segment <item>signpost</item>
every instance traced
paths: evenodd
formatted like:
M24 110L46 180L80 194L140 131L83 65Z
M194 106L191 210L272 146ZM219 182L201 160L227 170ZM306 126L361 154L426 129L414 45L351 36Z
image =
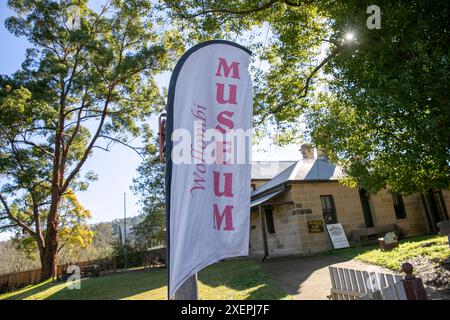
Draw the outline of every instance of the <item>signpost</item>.
M160 128L164 128L166 132L160 132L160 139L165 139L166 184L167 254L169 275L168 284L168 299L198 299L196 275L201 269L225 258L248 255L250 202L250 166L251 144L252 102L252 85L248 69L251 52L242 46L228 41L215 40L198 44L186 52L181 58L173 71L170 83L166 119L159 119Z
M349 243L343 228L341 224L339 223L335 223L337 224L328 224L326 225L328 233L332 242L334 249L337 249L346 248L350 247Z

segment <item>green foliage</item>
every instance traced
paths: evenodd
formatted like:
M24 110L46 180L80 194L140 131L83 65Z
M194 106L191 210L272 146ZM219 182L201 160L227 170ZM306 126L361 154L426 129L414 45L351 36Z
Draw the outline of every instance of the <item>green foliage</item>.
M103 222L91 225L85 225L83 220L80 228L82 228L81 232L74 228L69 234L67 231L72 229L68 227L66 222L65 231L60 233L60 250L58 254L58 263L63 264L73 262L92 260L110 257L114 254L114 246L118 243L119 237L115 230L121 221ZM40 268L37 244L35 239L26 235L17 234L15 237L8 241L0 242L0 274L36 269ZM79 239L73 242L71 238L77 235L88 236L81 240L81 247ZM134 224L132 220L126 223ZM79 223L75 223L74 227Z
M174 57L179 53L176 31L165 32L162 23L150 1L110 1L98 12L92 11L87 5L88 1L10 0L7 5L17 13L5 21L8 30L17 36L25 36L35 48L28 50L22 69L10 77L0 76L0 231L9 229L25 232L37 241L42 262L53 261L58 249L58 232L62 241L68 240L72 247L87 246L92 235L88 229L79 225L65 229L64 224L82 220L87 217L86 212L73 199L71 204L75 211L64 207L64 199L72 198L72 193L85 190L96 177L93 172L81 177L80 171L88 157L97 149L108 150L116 143L130 147L140 153L140 149L129 145L129 141L143 132L142 123L148 116L161 110L164 102L154 77L170 67ZM78 23L74 24L68 19L75 4ZM46 273L51 267L46 265Z
M60 253L60 262L70 257L73 260L78 260L81 252L92 244L93 234L90 227L87 223L87 219L90 218L90 212L81 205L73 192L68 192L61 202L60 210L59 231L59 242L58 253ZM39 256L39 250L38 243L35 237L20 232L16 232L15 236L12 240L17 250L24 253L28 259L35 261ZM42 212L39 216L45 220L47 212ZM44 234L46 230L44 224L43 229ZM25 219L21 218L22 222Z
M369 248L352 248L334 251L335 254L343 256L347 258L354 258L369 263L385 267L393 271L400 272L401 264L412 258L422 256L432 260L442 261L450 256L450 249L448 243L448 238L445 236L433 236L431 237L413 238L400 241L399 246L389 251L383 251L380 249L375 247Z
M384 187L393 191L406 193L425 192L431 188L446 189L450 184L449 158L450 126L448 88L449 71L448 50L448 32L446 28L448 17L448 2L438 1L430 5L425 2L383 1L376 4L382 9L382 25L380 30L370 30L364 27L366 17L364 9L365 4L358 1L347 1L339 6L330 6L329 13L333 20L332 29L335 34L340 30L350 30L356 34L356 40L326 66L326 72L333 77L329 85L330 90L317 96L315 107L309 114L308 121L313 141L327 150L333 160L343 165L349 177L346 182L350 185L363 187L375 193Z
M304 134L316 145L325 149L332 160L343 166L348 176L345 184L362 187L374 193L383 188L406 193L425 192L431 188L444 189L450 186L449 158L450 126L448 44L448 2L443 0L431 3L416 1L380 1L376 3L381 9L381 29L368 29L366 25L368 2L354 0L347 1L333 0L301 1L268 0L264 1L178 1L164 0L164 5L171 11L171 17L176 17L196 32L234 40L250 47L257 59L252 70L254 74L254 121L259 139L272 134L279 143L296 143L302 137L299 122L304 121L308 129ZM353 41L345 38L350 32L354 35Z
M30 259L28 255L22 250L17 250L15 243L10 240L8 241L0 241L0 274L3 274L13 272L17 272L25 270L29 270L39 268L39 263L40 262L36 261L37 254L36 247L32 254L34 259Z
M286 143L299 141L301 135L298 129L297 119L308 105L310 92L314 87L309 79L317 72L313 64L317 59L328 33L326 17L322 13L316 3L311 1L250 1L176 1L166 0L162 2L173 22L183 24L189 35L188 39L195 42L212 39L227 39L245 45L253 51L253 64L252 68L254 87L254 124L259 131L258 137L263 138L271 134L272 129L275 125L282 143Z
M140 197L141 213L142 221L132 229L133 233L133 245L139 250L145 250L153 246L154 243L164 243L166 237L165 214L164 165L160 163L158 152L158 143L152 144L147 143L147 152L148 156L146 158L137 169L138 176L133 179L133 183L132 190Z

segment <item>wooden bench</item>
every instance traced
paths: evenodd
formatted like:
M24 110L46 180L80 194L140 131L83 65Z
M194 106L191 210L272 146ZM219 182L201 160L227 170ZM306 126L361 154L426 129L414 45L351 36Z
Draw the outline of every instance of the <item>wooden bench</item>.
M99 265L95 264L81 265L76 265L75 263L75 266L79 267L80 275L85 277L88 276L96 276L96 277L100 275L100 269ZM67 281L68 278L74 274L75 270L68 271L69 265L64 265L66 266L63 266L62 272L60 276L58 276L58 281Z
M351 239L359 246L365 245L370 242L376 242L380 236L384 236L387 232L395 232L395 233L399 239L403 237L403 231L395 224L388 224L386 225L382 225L374 227L364 228L356 228L351 231ZM373 240L368 238L374 236Z
M98 277L100 273L100 269L98 265L96 264L92 264L90 265L82 266L80 267L81 275L84 276L89 276L89 275Z

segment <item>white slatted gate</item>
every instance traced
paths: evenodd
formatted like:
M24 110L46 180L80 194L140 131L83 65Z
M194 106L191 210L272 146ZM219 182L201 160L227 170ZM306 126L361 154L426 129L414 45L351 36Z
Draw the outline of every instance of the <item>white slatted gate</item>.
M330 276L332 285L331 292L331 296L332 300L373 300L406 300L406 297L401 276L397 275L363 271L336 267L329 267Z

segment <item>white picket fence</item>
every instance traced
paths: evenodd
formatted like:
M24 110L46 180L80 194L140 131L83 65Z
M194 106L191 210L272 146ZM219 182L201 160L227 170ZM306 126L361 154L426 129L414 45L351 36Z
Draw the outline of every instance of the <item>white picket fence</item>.
M406 296L402 280L403 280L402 276L375 272L371 272L335 267L329 267L330 276L332 285L331 292L331 296L332 300L407 300Z

